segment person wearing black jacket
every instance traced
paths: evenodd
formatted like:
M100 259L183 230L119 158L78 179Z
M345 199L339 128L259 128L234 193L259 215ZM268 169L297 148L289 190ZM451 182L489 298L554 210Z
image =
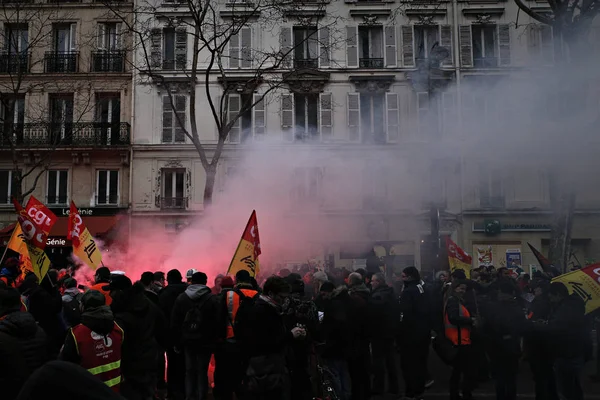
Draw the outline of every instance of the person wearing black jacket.
M402 371L405 384L405 396L409 398L421 398L425 390L425 385L427 378L427 362L431 336L431 321L430 298L423 287L419 271L414 267L408 267L403 270L401 277L404 282L404 287L400 299L400 328L398 344L400 350Z
M185 358L185 385L186 399L207 399L209 387L208 376L208 370L211 357L215 349L218 335L218 298L211 293L211 289L207 285L207 276L202 272L197 272L192 275L191 284L178 296L174 306L171 318L171 327L176 351L183 351ZM197 318L194 322L191 318Z
M377 273L372 275L371 284L372 289L370 303L370 312L372 320L372 338L371 342L373 382L372 389L372 394L377 395L382 395L386 392L385 388L386 376L388 383L388 393L395 395L399 394L397 363L395 355L394 343L399 321L399 305L394 293L394 289L386 284L385 277L382 273Z
M166 322L160 309L149 300L144 293L144 287L139 283L133 285L130 279L123 275L113 275L110 284L103 287L104 291L109 291L112 299L111 307L115 320L124 331L121 368L123 380L121 387L121 395L129 400L145 400L153 397L155 389L157 368L156 364L159 346L165 347L166 343Z
M535 324L535 330L550 341L555 356L554 367L558 387L559 397L569 400L583 400L583 391L580 380L584 365L584 357L589 335L586 328L585 311L585 305L580 296L574 293L570 296L566 286L560 282L552 282L548 294L554 309L547 324Z
M514 285L505 280L498 285L497 301L492 304L484 320L483 331L490 343L490 353L493 375L496 381L496 400L515 400L517 396L517 377L519 361L521 354L521 339L525 329L526 320L522 310L515 298Z
M34 371L50 359L46 335L36 322L31 314L20 311L21 304L19 292L15 289L3 287L0 290L0 386L2 390L2 399L11 400L15 399L25 382Z
M187 289L187 284L182 281L182 276L179 270L174 269L167 272L167 286L160 290L158 294L159 301L158 304L168 324L167 345L166 351L167 357L167 394L170 399L176 400L180 400L184 398L185 388L185 359L183 354L174 352L174 342L173 333L170 327L170 323L173 310L177 297Z

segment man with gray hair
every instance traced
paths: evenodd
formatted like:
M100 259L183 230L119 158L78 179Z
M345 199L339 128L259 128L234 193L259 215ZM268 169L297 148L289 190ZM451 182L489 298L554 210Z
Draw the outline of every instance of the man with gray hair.
M384 274L380 273L373 274L371 282L372 289L369 309L371 318L371 326L373 334L371 340L372 359L373 371L373 383L372 394L378 396L382 396L388 393L395 395L399 394L398 374L396 363L394 344L399 322L399 304L394 293L393 288L387 285ZM386 392L386 375L388 380L388 386Z
M352 323L350 324L354 341L350 347L350 353L348 357L348 368L352 384L352 399L365 399L370 398L371 393L370 370L370 351L369 346L371 338L371 330L369 313L370 291L365 285L363 277L359 273L353 272L348 277L348 290L350 297L350 309L349 313L352 317Z

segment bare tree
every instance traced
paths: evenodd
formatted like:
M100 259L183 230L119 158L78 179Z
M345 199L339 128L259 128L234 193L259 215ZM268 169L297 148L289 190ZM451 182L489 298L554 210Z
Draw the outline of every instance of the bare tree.
M74 28L72 12L55 7L49 8L31 4L27 1L3 2L0 8L0 18L4 23L0 36L0 151L10 151L12 194L19 201L33 193L45 171L55 164L57 147L67 144L75 137L87 134L93 136L95 132L76 132L81 122L94 107L90 82L78 79L70 79L64 75L77 71L78 53L74 49L76 36L73 31L68 51L63 53L51 51L58 40L56 26L68 31ZM77 93L77 100L66 105L70 113L68 118L56 118L49 106L47 93ZM59 77L54 79L40 73L57 73ZM79 35L80 40L85 41L85 35Z
M172 5L178 12L169 12L153 0L144 0L134 8L135 23L127 25L134 35L133 45L138 59L133 67L138 73L138 81L163 86L175 115L177 127L175 134L180 136L176 142L186 138L194 145L206 174L206 183L204 191L204 203L207 207L212 201L217 169L226 143L242 141L239 122L242 115L259 107L263 110L260 118L265 119L264 107L270 100L270 94L282 88L304 70L332 65L331 50L339 40L336 28L337 17L326 16L324 12L325 2L310 2L311 12L309 16L303 17L307 3L290 0L256 0L251 2L239 1L189 0L174 1ZM216 144L203 142L201 132L208 127L197 112L198 99L206 100L218 134ZM292 56L300 46L314 46L315 65L293 65ZM316 28L299 41L294 39L291 28L281 28L283 22L296 17L301 24ZM179 97L175 93L183 82L189 92L189 128L184 114L180 115ZM175 35L173 54L163 54L161 47L163 26L169 27L171 35ZM253 37L265 38L254 43L251 28L260 33ZM121 13L124 24L129 19ZM245 94L234 99L233 94Z

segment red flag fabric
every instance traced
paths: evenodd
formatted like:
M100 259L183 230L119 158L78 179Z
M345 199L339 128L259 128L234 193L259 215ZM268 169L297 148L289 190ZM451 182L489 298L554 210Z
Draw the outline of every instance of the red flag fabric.
M43 250L47 243L47 238L53 226L57 220L57 216L53 213L42 203L32 196L29 199L25 209L21 205L14 197L13 203L17 212L19 222L26 239L33 245Z
M556 276L560 275L560 271L553 265L551 263L545 256L529 243L527 243L531 251L532 251L539 263L545 273L550 274L550 276Z
M257 212L253 211L243 233L235 253L230 264L228 271L228 275L234 275L241 270L247 270L253 277L258 275L260 268L258 258L261 253L260 241L256 213Z

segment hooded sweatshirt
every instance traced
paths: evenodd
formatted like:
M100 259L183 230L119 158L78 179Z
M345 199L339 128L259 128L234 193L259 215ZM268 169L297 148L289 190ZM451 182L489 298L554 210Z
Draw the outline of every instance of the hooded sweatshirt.
M7 314L0 319L0 360L4 360L0 364L0 387L2 387L2 398L11 400L16 398L21 388L30 375L39 367L49 360L49 355L46 335L38 325L31 314L19 311L15 311Z
M81 324L82 324L92 330L92 331L101 335L106 335L111 332L114 326L114 318L110 307L106 306L99 307L84 311L81 316ZM79 364L81 360L77 350L77 347L72 332L71 328L65 340L65 343L62 349L59 357L61 360L68 361Z
M183 326L187 313L196 305L202 302L201 309L203 316L202 320L212 325L209 330L213 330L207 334L207 338L204 343L198 343L194 346L199 349L212 349L216 343L218 327L216 322L218 317L218 297L212 294L211 290L208 286L200 284L192 284L187 287L185 291L178 296L172 311L171 322L171 330L176 347L184 345L182 341Z

